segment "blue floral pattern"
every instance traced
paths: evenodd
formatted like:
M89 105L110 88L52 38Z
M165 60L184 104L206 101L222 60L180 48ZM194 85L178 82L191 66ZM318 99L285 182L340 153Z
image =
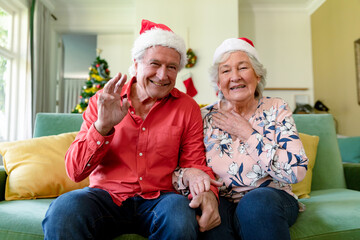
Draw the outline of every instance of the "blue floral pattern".
M244 142L237 139L233 139L230 134L214 126L212 122L212 115L217 112L217 103L206 107L202 109L204 129L204 142L206 150L207 159L207 163L224 183L224 187L220 188L220 194L229 198L237 202L244 194L252 189L259 187L272 187L281 189L296 197L292 192L290 185L302 180L306 174L308 161L301 142L290 110L286 102L279 98L262 97L259 101L256 111L249 121L254 130L250 138Z

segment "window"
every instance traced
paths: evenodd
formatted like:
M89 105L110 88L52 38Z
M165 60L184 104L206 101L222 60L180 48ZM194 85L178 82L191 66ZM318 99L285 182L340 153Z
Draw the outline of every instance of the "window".
M13 16L6 11L2 8L0 6L0 46L4 48L10 49L11 38L12 22Z
M10 65L11 63L9 58L8 58L11 53L11 33L13 20L13 16L4 9L0 7L0 121L2 124L7 122L5 115L6 97L6 93L9 91L6 91L7 84L9 81L9 74L11 66ZM0 141L4 140L6 135L5 129L1 127L0 132Z
M5 0L0 0L0 141L10 141L24 139L31 137L31 115L28 114L31 108L29 81L30 81L29 62L29 38L28 15L28 10L27 1L21 0L15 0L11 1ZM30 123L29 125L25 121Z
M6 123L5 110L5 94L6 82L8 82L9 76L9 70L8 72L9 66L9 60L4 57L0 55L0 122L3 123L1 124ZM6 129L2 128L0 130L0 141L3 141L5 138L6 134L4 130Z

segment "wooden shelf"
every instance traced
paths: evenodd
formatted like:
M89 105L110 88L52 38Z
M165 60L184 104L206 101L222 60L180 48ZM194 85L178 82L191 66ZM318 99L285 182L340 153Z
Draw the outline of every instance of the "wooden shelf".
M274 91L305 91L310 89L307 88L266 88L263 90Z

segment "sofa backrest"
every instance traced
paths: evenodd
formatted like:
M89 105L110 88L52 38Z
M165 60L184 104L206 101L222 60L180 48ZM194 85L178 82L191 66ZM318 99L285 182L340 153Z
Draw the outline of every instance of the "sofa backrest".
M330 189L337 188L346 188L345 178L344 175L341 157L338 145L333 116L330 114L295 114L293 115L298 132L319 136L319 141L317 155L313 171L312 186L312 190Z
M37 113L35 123L33 137L39 137L43 136L56 135L62 133L70 132L79 131L83 121L82 114L59 113Z
M333 118L331 114L295 114L293 115L298 131L306 134L319 136L319 141L317 155L315 165L313 171L312 190L330 189L337 188L345 188L346 186L342 163L336 135L335 127ZM79 131L83 121L82 114L49 113L38 113L36 117L34 132L34 137L46 136L75 131Z

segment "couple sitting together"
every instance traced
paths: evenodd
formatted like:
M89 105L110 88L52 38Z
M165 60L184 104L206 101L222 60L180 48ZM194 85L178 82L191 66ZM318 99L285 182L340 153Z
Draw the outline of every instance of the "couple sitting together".
M293 194L290 184L300 182L305 176L308 162L288 105L281 98L269 98L262 95L265 84L266 71L252 42L246 38L227 38L215 51L210 72L211 83L215 86L219 101L200 110L198 104L189 96L174 87L177 75L187 62L185 41L165 25L143 20L139 37L135 40L132 52L133 64L130 68L131 79L127 82L127 76L119 73L91 98L87 109L83 115L84 120L79 133L67 152L65 161L68 177L77 182L89 177L90 183L89 187L65 193L52 202L43 221L44 239L112 239L122 234L135 233L151 239L290 239L289 228L296 220L300 209L297 196Z

